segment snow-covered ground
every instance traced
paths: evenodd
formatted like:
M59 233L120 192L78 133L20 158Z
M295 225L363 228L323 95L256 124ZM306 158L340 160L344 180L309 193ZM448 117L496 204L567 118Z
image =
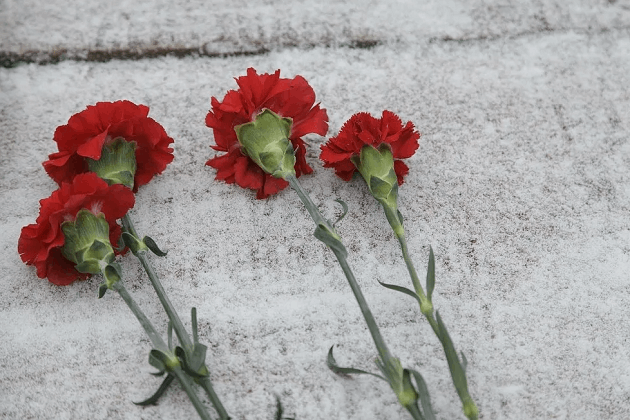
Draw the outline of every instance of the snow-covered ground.
M197 306L201 339L209 348L207 360L217 392L234 419L272 419L277 393L288 414L302 420L409 419L387 384L370 377L341 378L325 367L326 352L334 344L338 364L374 371L375 350L350 290L331 252L312 237L313 225L296 195L288 189L266 200L256 200L254 192L213 180L216 172L203 164L214 155L212 132L203 124L212 96L221 97L249 67L290 77L300 74L309 81L330 118L331 137L354 112L392 110L422 131L419 151L408 161L411 171L400 191L410 250L420 272L425 270L429 244L435 249L437 284L434 300L457 346L468 358L469 387L484 419L628 419L630 406L630 2L626 1L416 1L232 2L172 1L54 2L6 0L0 4L0 57L7 68L0 68L0 336L0 419L185 419L197 417L184 392L174 385L157 406L141 408L131 404L150 395L159 384L146 360L151 346L134 317L115 293L96 300L97 277L65 287L52 286L20 261L16 246L21 227L35 221L39 202L56 188L40 164L55 150L54 129L91 103L124 99L145 104L174 140L175 159L162 175L140 189L132 216L141 235L151 235L169 256L151 259L175 305L187 320L190 306ZM380 287L376 280L410 286L396 241L379 207L360 178L346 184L318 163L318 150L326 138L309 135L307 159L316 172L300 179L330 219L341 212L334 199L347 201L351 213L337 226L350 253L349 260L393 354L425 376L439 420L464 419L441 348L413 300ZM163 332L167 321L139 263L131 255L121 259L128 289ZM163 55L178 50L183 57Z

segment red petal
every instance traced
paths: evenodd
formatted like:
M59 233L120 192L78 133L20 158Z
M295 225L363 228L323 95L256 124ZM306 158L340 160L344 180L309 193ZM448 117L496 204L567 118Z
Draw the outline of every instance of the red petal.
M252 162L250 158L242 156L244 157L238 157L234 166L235 174L235 180L238 185L244 188L255 189L260 189L263 185L263 179L264 173L256 164Z
M394 169L396 173L399 186L403 184L404 182L404 177L408 174L409 170L408 166L400 160L395 160L394 163Z
M74 267L74 263L66 259L61 253L59 249L55 249L51 254L46 262L45 275L39 277L47 277L50 282L56 285L61 286L68 285L78 280L84 280L90 277L90 274L79 273ZM38 269L38 275L40 274Z
M80 156L90 158L95 160L99 160L101 156L102 149L109 132L105 131L98 135L88 140L77 148L77 154Z

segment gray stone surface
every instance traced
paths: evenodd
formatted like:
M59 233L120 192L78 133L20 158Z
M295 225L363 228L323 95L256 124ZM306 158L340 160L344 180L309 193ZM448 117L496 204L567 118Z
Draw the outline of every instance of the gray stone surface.
M273 418L275 393L280 395L288 413L299 419L408 419L386 384L364 377L349 379L333 376L324 363L327 349L335 343L338 363L373 370L375 351L356 305L332 254L310 236L313 228L295 194L287 190L265 201L256 200L252 192L214 181L214 170L203 165L211 156L212 133L203 123L212 95L221 98L250 65L265 73L280 68L286 78L300 73L310 82L330 117L330 137L354 112L391 110L414 122L423 135L418 153L408 161L411 171L400 191L412 255L420 272L424 270L430 243L438 259L435 302L459 350L466 352L471 392L485 419L626 419L630 408L630 305L630 183L630 39L628 2L433 2L428 4L372 2L291 3L282 5L282 19L273 16L279 3L131 3L76 2L75 7L12 1L0 3L0 50L28 60L65 48L67 57L88 57L90 51L151 51L180 47L227 53L268 49L266 54L222 57L191 56L108 61L67 61L47 65L25 64L0 69L0 230L2 289L0 293L0 417L20 419L157 419L197 417L183 392L175 386L155 407L139 408L130 403L148 396L158 384L145 360L151 346L134 318L115 294L96 300L97 278L62 288L48 284L22 263L16 251L20 228L36 219L39 201L55 189L40 165L54 149L53 130L90 103L127 99L144 104L175 140L175 160L162 175L139 191L132 215L141 234L150 234L170 255L153 261L181 315L194 305L198 308L202 341L209 345L208 362L217 391L235 420ZM412 300L380 287L375 280L410 284L397 245L381 212L360 179L345 183L317 163L318 147L326 139L310 135L308 159L316 171L302 181L329 218L340 212L333 200L342 197L351 209L339 227L358 278L393 353L426 377L439 420L463 418L440 347ZM165 319L137 261L121 258L128 286L148 315L164 329ZM350 48L362 40L379 41L373 48Z

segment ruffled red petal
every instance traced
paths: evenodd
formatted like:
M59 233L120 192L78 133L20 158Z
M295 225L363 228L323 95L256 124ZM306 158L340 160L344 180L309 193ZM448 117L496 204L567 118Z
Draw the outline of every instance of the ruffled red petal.
M214 150L225 153L210 159L206 164L217 169L216 179L231 183L235 182L240 186L257 190L257 198L265 198L285 188L289 183L264 173L250 158L242 154L234 129L234 126L253 121L263 109L269 109L281 116L291 118L293 122L289 139L296 151L296 161L295 168L297 176L312 173L312 169L306 162L306 145L302 139L304 135L312 133L325 135L328 129L328 117L326 111L315 104L315 94L312 88L303 77L297 75L294 79L281 78L279 69L272 74L257 74L255 69L249 68L245 76L235 78L240 89L228 91L220 103L214 96L211 100L211 109L205 119L206 125L212 128L216 145L211 146ZM243 159L247 160L247 165L243 164Z
M169 146L173 141L156 121L147 117L150 108L143 105L137 105L127 101L100 102L71 117L66 125L58 127L55 132L54 139L60 151L49 155L49 160L43 163L46 172L60 185L64 182L70 182L78 174L88 172L89 168L85 159L100 159L103 146L117 137L121 137L128 141L135 141L137 145L136 153L137 169L134 181L134 192L138 187L147 183L157 174L161 173L173 159L172 150Z
M40 201L40 212L35 224L28 225L23 228L18 242L18 251L22 260L27 264L36 266L38 278L47 278L53 283L59 285L67 285L78 279L84 279L90 276L77 272L72 263L64 258L60 250L66 242L60 225L67 220L73 220L80 209L85 208L96 214L103 213L110 227L110 241L115 247L121 234L121 229L116 221L125 215L130 208L134 206L135 198L133 192L126 187L119 185L110 186L103 180L93 173L78 174L71 183L64 183L47 198Z
M337 175L345 180L350 180L356 169L351 160L352 156L359 156L363 145L370 145L376 148L385 143L390 145L394 159L394 169L397 175L398 182L401 186L405 177L410 169L401 160L412 156L419 146L418 141L420 134L416 131L412 122L407 122L404 128L400 118L391 111L384 110L380 119L374 118L370 114L363 112L355 114L345 122L337 136L329 139L321 148L320 158L324 163L324 167L334 168Z

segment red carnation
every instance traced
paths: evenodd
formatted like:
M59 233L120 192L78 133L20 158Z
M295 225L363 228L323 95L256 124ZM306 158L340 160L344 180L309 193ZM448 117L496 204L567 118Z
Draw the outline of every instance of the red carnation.
M236 182L240 187L257 190L257 199L265 198L285 188L289 184L282 179L267 174L253 161L243 153L234 130L235 126L254 121L257 115L266 108L281 116L293 119L289 138L295 150L296 159L295 170L297 176L312 173L312 169L305 161L306 150L305 143L301 137L312 132L324 136L328 129L328 117L325 109L321 109L319 104L315 105L315 94L312 88L303 77L297 75L294 79L280 78L280 69L273 74L258 75L253 68L249 68L246 75L235 79L240 89L228 91L221 103L213 96L211 100L212 110L206 115L206 125L213 129L216 144L212 148L225 154L210 159L206 164L217 169L216 179L223 180L228 183Z
M351 156L359 156L363 145L369 145L377 148L385 142L391 148L394 160L394 168L398 181L398 185L402 185L404 176L408 173L409 169L400 159L412 157L419 145L418 141L420 134L415 130L412 122L407 122L404 128L400 118L392 112L384 110L380 119L375 118L367 113L358 113L352 116L343 126L340 132L336 137L330 138L326 144L321 146L320 158L324 163L324 167L333 167L337 175L344 180L349 181L357 168L351 160Z
M89 171L86 158L100 160L102 147L120 136L127 141L136 143L135 153L137 168L134 179L134 192L142 185L146 184L157 174L161 173L173 159L173 149L167 146L174 141L166 133L163 127L153 119L147 117L150 108L143 105L136 105L128 101L119 101L115 102L100 102L71 117L66 125L57 128L54 135L59 151L48 156L49 160L43 163L46 172L60 185L64 182L71 182L75 175Z
M27 264L36 266L38 277L45 278L57 285L67 285L78 279L84 280L91 275L78 272L71 261L67 260L62 254L61 249L64 245L65 238L60 225L65 221L74 220L80 209L85 208L96 214L103 213L110 227L110 242L116 245L121 234L121 228L115 221L124 216L134 204L135 200L134 195L130 189L121 185L110 185L93 173L79 174L69 183L64 183L47 198L40 201L40 212L35 224L31 224L22 228L18 244L18 251L23 261Z

